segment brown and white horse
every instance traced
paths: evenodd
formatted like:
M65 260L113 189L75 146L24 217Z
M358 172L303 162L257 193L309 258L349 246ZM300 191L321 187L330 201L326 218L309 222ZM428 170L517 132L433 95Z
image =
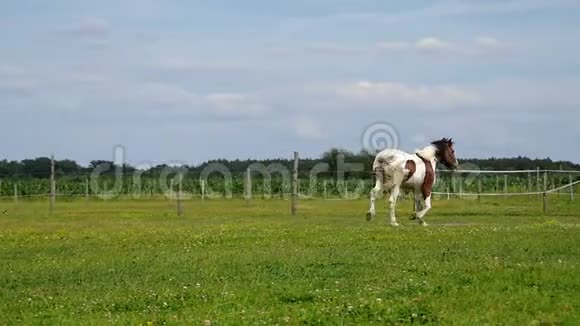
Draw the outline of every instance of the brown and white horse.
M375 200L382 192L390 192L389 202L390 208L390 225L398 226L395 213L397 200L401 187L410 188L415 192L416 213L410 219L418 219L419 223L425 226L427 225L423 219L426 213L430 210L432 189L436 179L435 173L437 162L441 162L450 169L457 169L459 164L455 156L454 145L452 139L443 138L411 154L395 149L386 149L376 155L373 165L373 171L375 175L375 186L370 193L370 208L366 218L369 222L376 215Z

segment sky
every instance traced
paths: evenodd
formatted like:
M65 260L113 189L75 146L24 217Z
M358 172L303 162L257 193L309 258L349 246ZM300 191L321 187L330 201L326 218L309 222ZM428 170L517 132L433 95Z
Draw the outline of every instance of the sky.
M0 3L0 158L18 160L54 154L57 159L71 158L85 164L94 159L111 159L116 145L124 147L126 160L131 164L181 162L194 165L210 159L290 158L295 150L303 157L316 157L332 146L357 151L366 146L395 146L410 152L442 137L453 137L458 157L524 156L580 162L580 0L443 0L439 1L317 0L272 1L128 0L82 1L78 0L20 0Z

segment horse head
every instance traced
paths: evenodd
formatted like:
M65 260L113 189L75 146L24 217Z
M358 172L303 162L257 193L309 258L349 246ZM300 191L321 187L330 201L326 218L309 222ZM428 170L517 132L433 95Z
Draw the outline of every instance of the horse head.
M443 138L443 139L432 142L432 143L436 148L436 154L437 160L441 162L448 168L454 170L459 168L459 163L455 155L454 144L452 139Z

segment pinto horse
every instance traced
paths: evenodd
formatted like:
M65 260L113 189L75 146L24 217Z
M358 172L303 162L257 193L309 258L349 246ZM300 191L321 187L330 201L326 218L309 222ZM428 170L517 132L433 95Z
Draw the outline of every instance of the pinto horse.
M411 216L411 220L418 219L419 224L427 226L423 219L426 213L430 210L432 189L436 179L435 173L436 169L436 163L440 162L450 169L457 169L459 164L455 156L454 145L452 139L443 138L434 142L413 154L394 149L386 149L377 154L374 160L373 167L375 178L375 186L370 193L370 208L367 214L367 220L369 221L376 216L375 203L376 197L383 192L390 192L389 200L390 210L390 225L398 226L395 213L397 200L402 187L414 189L416 212Z

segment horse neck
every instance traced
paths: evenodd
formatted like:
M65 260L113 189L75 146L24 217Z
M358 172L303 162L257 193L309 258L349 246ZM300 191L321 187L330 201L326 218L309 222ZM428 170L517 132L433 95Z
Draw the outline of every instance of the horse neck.
M435 160L437 149L434 145L430 145L420 150L417 150L416 153L417 154L424 159L431 161L435 166Z
M431 160L431 163L434 171L438 170L437 169L437 161L438 160L435 159Z

